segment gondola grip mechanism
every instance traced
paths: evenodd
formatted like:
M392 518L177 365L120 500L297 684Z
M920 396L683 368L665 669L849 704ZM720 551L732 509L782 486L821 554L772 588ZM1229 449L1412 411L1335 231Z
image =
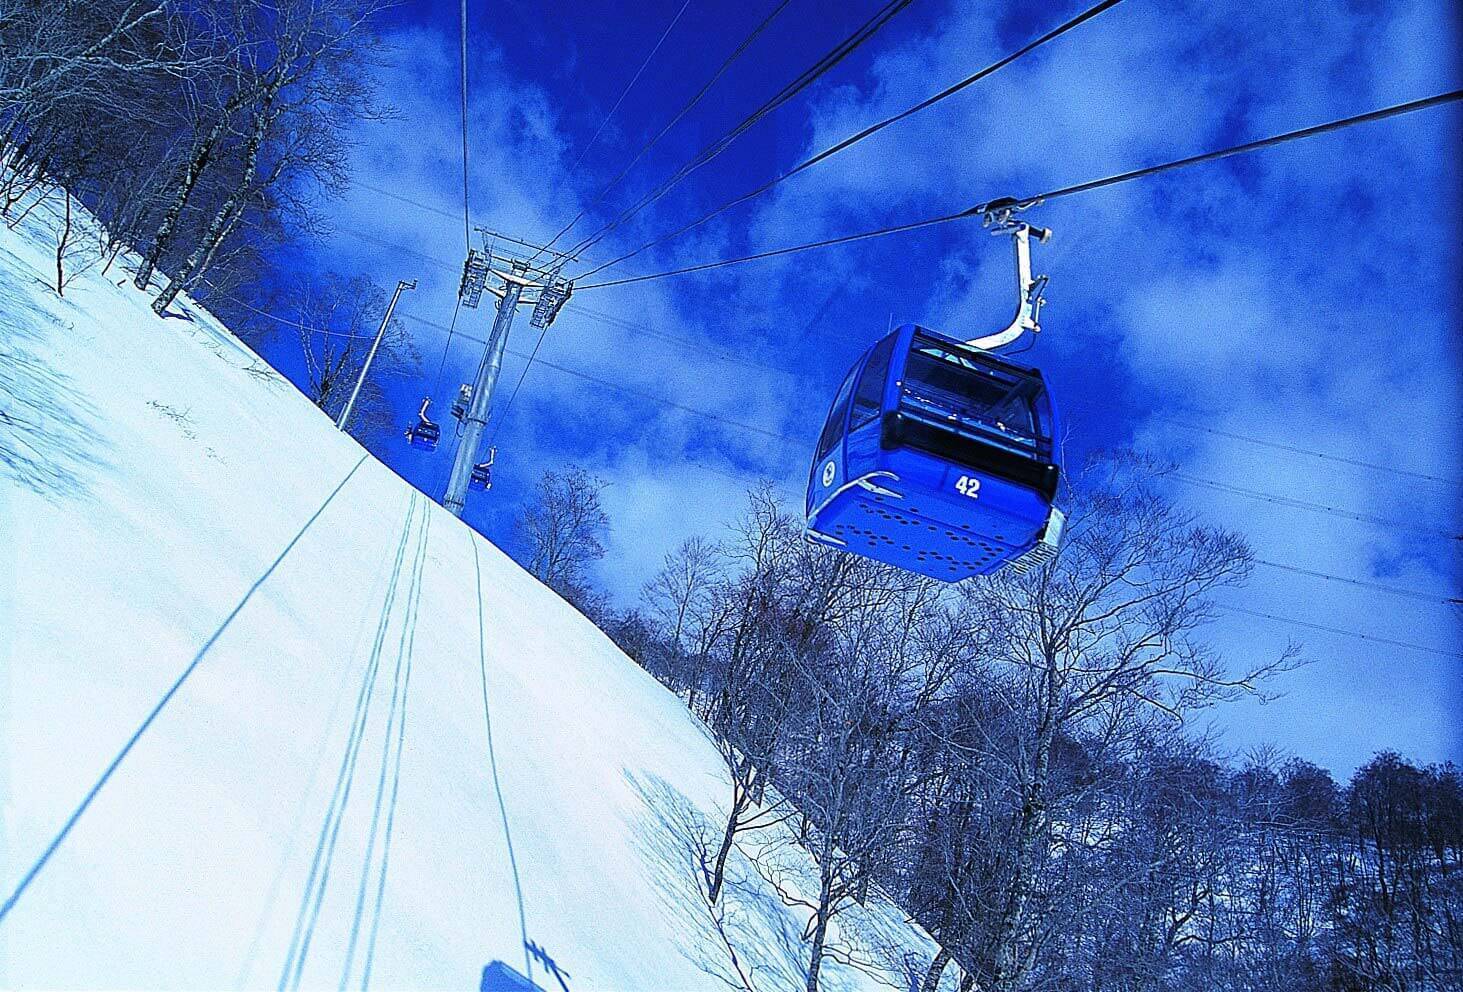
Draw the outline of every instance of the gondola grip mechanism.
M1033 235L1041 243L1048 241L1052 233L1049 229L1036 227L1014 218L1015 212L1030 206L1032 202L1018 202L1010 198L1002 198L983 205L983 225L994 235L1012 236L1016 267L1018 300L1016 313L1011 323L1000 332L967 341L968 345L985 350L992 350L1012 343L1027 331L1040 333L1039 314L1045 300L1042 294L1048 281L1045 275L1033 277L1031 272L1030 241Z

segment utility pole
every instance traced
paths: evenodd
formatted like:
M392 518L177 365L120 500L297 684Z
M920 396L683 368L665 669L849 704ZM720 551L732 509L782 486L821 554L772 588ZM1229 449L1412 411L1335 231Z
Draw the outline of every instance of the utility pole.
M388 326L400 296L404 290L415 289L417 285L416 280L404 281L398 283L383 317L372 345L354 388L337 421L336 427L344 432L348 420Z
M549 326L571 294L573 283L558 276L566 256L481 229L485 245L483 252L471 251L465 264L459 296L464 308L475 308L485 290L498 298L497 313L465 414L443 504L453 515L461 517L474 466L479 462L482 439L492 407L492 395L502 366L502 359L517 308L521 305L533 305L532 325L543 328ZM530 253L499 248L499 241L534 250ZM536 267L533 260L546 253L550 264Z

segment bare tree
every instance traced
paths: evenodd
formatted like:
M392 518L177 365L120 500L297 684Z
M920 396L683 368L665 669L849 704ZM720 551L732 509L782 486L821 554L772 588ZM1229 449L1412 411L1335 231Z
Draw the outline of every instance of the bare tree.
M674 691L686 694L687 705L694 713L706 686L706 672L711 646L717 635L721 613L718 604L726 581L724 552L715 545L701 538L689 538L665 557L662 567L640 593L648 615L647 619L657 630L661 644L656 675L666 681Z
M575 464L562 473L546 470L536 485L533 496L518 518L518 530L525 547L529 570L548 586L575 603L591 592L588 580L588 567L605 556L604 539L609 529L609 519L602 506L601 495L606 483Z
M306 376L300 386L307 397L333 418L338 417L358 380L388 302L389 294L365 275L348 278L333 272L320 277L300 277L288 291L277 293L269 312L294 314L298 318L286 327L295 331ZM386 329L348 427L353 435L366 442L395 431L391 408L381 383L415 371L420 359L402 322L394 317Z
M231 127L238 144L227 179L218 184L219 200L203 216L191 252L178 262L168 287L154 300L153 308L161 314L179 293L197 283L224 241L235 231L246 211L267 205L269 192L294 171L304 171L319 184L342 186L348 124L381 114L367 70L377 62L378 41L370 27L381 4L372 0L289 0L262 4L258 9L237 2L240 19L232 33L269 43L262 48L273 56L262 66L257 60L244 60L205 137L189 161L174 207L168 212L173 224L195 189L223 130ZM148 257L154 263L163 256L159 246L173 230L161 228ZM147 266L137 273L141 281Z
M316 194L344 188L350 131L356 120L382 115L372 83L380 45L372 27L383 0L238 0L190 5L173 0L0 0L0 207L7 215L27 196L62 188L100 220L101 253L110 263L124 247L138 247L141 257L134 282L145 289L159 266L174 277L154 302L160 314L179 292L201 290L206 272L223 269L210 283L239 284L239 272L259 265L261 250L287 233L311 233Z
M1055 761L1068 742L1080 742L1096 761L1111 762L1133 747L1156 719L1181 723L1186 713L1216 701L1262 691L1264 678L1293 664L1291 652L1253 670L1230 673L1196 634L1213 616L1212 592L1244 582L1251 567L1251 553L1237 535L1200 525L1165 499L1159 489L1161 467L1129 454L1097 460L1074 488L1068 541L1054 562L1025 576L1001 575L963 587L972 624L997 635L984 662L984 685L997 706L1010 715L1002 739L982 742L988 758L1006 766L1010 790L1003 804L1009 818L1002 847L985 855L1000 861L1000 871L974 873L988 883L987 891L971 894L970 936L964 943L967 969L982 992L1009 992L1022 986L1047 935L1038 898L1044 873L1065 847L1052 814L1053 802L1071 803L1078 797L1070 790L1054 791Z
M176 74L182 66L167 49L140 44L144 29L179 19L168 0L63 0L43 3L32 0L0 0L0 114L23 108L40 116L53 111L61 104L80 95L96 93L99 88L121 76L161 71Z

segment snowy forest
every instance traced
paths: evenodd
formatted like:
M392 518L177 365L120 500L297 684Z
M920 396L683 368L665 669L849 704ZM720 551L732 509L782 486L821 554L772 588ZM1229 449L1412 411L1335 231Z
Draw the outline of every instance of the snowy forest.
M338 415L362 366L387 293L364 276L282 270L272 253L319 233L321 203L348 187L349 130L359 122L392 114L372 80L381 49L377 23L384 4L370 0L294 0L282 4L241 0L192 6L161 0L65 0L59 3L0 0L0 206L12 227L51 193L69 209L73 198L100 221L101 243L93 245L68 223L57 233L55 289L64 295L67 280L95 265L109 271L123 250L136 251L143 261L130 276L137 289L152 292L154 310L162 315L181 292L204 302L249 341L294 335L307 376L301 387L327 414ZM416 368L420 359L397 319L384 337L376 375L365 380L352 427L358 438L374 442L395 429L382 382Z
M821 871L818 893L786 895L808 908L813 990L820 956L844 952L824 942L830 921L877 886L934 936L942 950L913 977L928 992L947 969L959 972L961 990L1438 990L1459 988L1463 977L1463 777L1453 765L1418 767L1395 753L1381 753L1343 783L1303 758L1265 750L1237 757L1192 729L1205 709L1245 695L1278 692L1283 673L1307 658L1300 648L1241 673L1205 646L1202 627L1215 615L1211 592L1246 580L1253 557L1243 541L1176 508L1157 491L1164 468L1115 452L1075 477L1071 537L1054 564L1033 573L943 586L805 542L799 521L766 486L753 491L724 535L693 539L670 555L634 610L617 611L592 586L589 567L603 556L611 522L599 503L602 484L582 468L546 473L521 521L523 564L593 617L624 649L700 717L722 752L732 785L726 822L702 829L696 850L708 913L736 915L722 875L735 843L775 882L777 854L757 844L757 830L790 818Z
M1299 645L1244 671L1205 644L1216 591L1246 582L1254 558L1245 541L1178 508L1162 491L1164 468L1132 452L1111 452L1070 475L1068 539L1054 561L1024 575L1001 574L948 587L805 541L801 516L766 487L754 489L726 530L684 542L628 610L596 586L611 527L594 475L576 466L546 472L519 517L519 562L581 610L701 721L726 763L725 822L697 824L691 840L705 916L727 940L726 987L771 992L758 976L740 969L736 941L739 890L728 855L738 848L787 902L808 911L806 992L817 992L821 961L861 964L839 940L839 915L881 891L938 942L935 959L900 964L920 992L954 984L964 992L1127 992L1204 989L1262 992L1439 992L1463 988L1463 773L1451 765L1419 767L1400 754L1380 753L1344 782L1300 756L1264 751L1235 756L1200 730L1204 712L1238 698L1284 692L1284 673L1318 658ZM267 273L271 250L312 229L317 199L348 187L346 123L390 112L373 86L376 0L231 0L199 5L156 0L0 0L0 211L13 228L45 191L96 216L105 241L83 244L68 223L57 232L54 291L63 294L74 273L134 251L143 263L131 276L160 314L187 292L246 333L286 295L304 328L339 328L340 340L300 334L311 400L334 415L365 358L357 340L374 330L386 293L355 275ZM769 826L783 823L819 868L817 892L782 885ZM386 336L385 374L415 368L418 358L399 324ZM391 427L385 393L368 380L359 434Z

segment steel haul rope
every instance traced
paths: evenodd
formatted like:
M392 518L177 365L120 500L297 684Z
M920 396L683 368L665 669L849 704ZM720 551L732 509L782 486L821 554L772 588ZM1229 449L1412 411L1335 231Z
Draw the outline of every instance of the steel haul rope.
M1155 165L1132 170L1011 201L1014 206L1025 207L1222 159L1362 124L1374 122L1448 104L1463 99L1463 90L1453 90L1433 96L1307 127ZM964 219L984 216L996 201L988 201L951 213L871 230L648 274L577 286L579 291L650 281L758 260L896 234Z
M732 208L764 194L781 183L869 137L958 93L1113 7L1122 0L1104 0L1011 53L915 105L870 125L801 162L752 190L724 203L693 221L643 244L633 250L601 264L582 274L579 278L586 278L631 258L648 249L674 239Z

